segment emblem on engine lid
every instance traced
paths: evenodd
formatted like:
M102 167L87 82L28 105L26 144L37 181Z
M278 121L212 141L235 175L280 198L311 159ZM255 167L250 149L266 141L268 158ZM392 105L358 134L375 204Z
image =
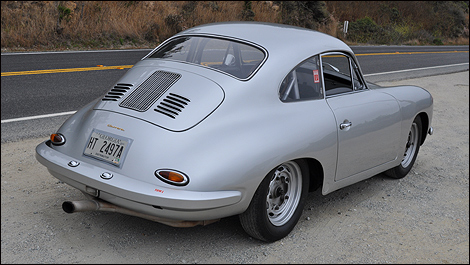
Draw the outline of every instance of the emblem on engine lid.
M126 131L123 129L110 124L107 124L107 127L109 127L117 129L122 131Z

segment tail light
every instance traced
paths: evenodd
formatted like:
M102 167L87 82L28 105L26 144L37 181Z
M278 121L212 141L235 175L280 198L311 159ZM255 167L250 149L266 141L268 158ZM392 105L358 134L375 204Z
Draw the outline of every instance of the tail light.
M53 133L55 134L51 134L50 139L52 144L57 145L63 145L65 143L65 139L64 135L63 135L59 133Z
M187 185L189 183L189 179L184 173L173 170L166 169L162 169L160 170L156 170L155 172L155 176L164 182L174 185L181 186Z

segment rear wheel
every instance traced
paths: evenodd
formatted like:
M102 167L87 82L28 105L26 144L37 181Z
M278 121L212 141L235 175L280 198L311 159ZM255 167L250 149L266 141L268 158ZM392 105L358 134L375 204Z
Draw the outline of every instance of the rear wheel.
M238 216L245 231L253 237L263 241L272 242L280 239L288 235L296 225L302 213L308 191L309 181L307 164L303 160L285 162L272 170L263 180L255 193L247 210Z
M388 176L392 178L399 179L405 177L409 172L414 164L417 157L420 146L421 140L422 125L421 120L418 115L414 120L411 127L405 146L404 150L405 150L403 158L401 164L385 172Z

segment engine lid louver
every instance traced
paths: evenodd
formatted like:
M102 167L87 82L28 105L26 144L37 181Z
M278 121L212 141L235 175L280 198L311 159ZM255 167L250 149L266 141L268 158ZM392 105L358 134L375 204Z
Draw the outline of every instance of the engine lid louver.
M191 101L185 97L173 93L169 93L160 103L154 110L171 118L174 119L179 115L188 104Z
M167 90L181 78L180 74L164 71L156 71L124 99L119 105L121 107L127 108L141 112L147 111Z
M122 98L125 94L133 85L134 84L130 84L118 83L102 98L102 101L117 101Z
M93 107L94 115L89 117L104 117L107 123L119 126L126 126L129 135L139 132L141 128L148 128L153 125L162 129L174 132L183 132L196 126L212 114L221 105L225 98L225 92L219 84L209 78L193 72L188 69L179 69L180 63L163 60L143 60L138 62L119 79L105 96L100 98ZM142 127L137 125L142 123Z

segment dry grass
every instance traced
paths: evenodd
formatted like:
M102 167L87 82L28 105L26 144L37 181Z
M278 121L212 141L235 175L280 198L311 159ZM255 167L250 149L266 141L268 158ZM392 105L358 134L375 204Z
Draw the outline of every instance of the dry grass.
M152 47L179 31L201 24L226 21L240 21L244 5L243 1L33 1L1 1L1 9L2 23L1 32L1 48L18 48L57 49L82 47L87 48ZM253 10L257 15L256 20L274 22L275 11L264 2L253 2ZM67 14L61 13L60 10L70 10Z
M246 19L243 15L244 1L1 1L1 43L2 51L11 50L44 50L110 48L152 48L170 36L182 30L205 23L228 21L240 21ZM354 21L365 16L370 16L378 23L387 23L392 19L389 12L384 12L383 5L392 2L366 2L358 1L330 2L326 1L330 16L327 22L319 25L318 30L342 39L341 26L344 20ZM426 17L426 13L431 12L420 2L399 1L392 4L402 11L403 26L401 30L414 29L421 29L432 26L433 21ZM253 20L266 22L283 23L280 14L282 7L275 4L271 1L252 1ZM450 39L441 37L445 44L468 44L468 13L466 19L466 37L462 37ZM411 38L403 42L410 44L419 44L420 40Z

